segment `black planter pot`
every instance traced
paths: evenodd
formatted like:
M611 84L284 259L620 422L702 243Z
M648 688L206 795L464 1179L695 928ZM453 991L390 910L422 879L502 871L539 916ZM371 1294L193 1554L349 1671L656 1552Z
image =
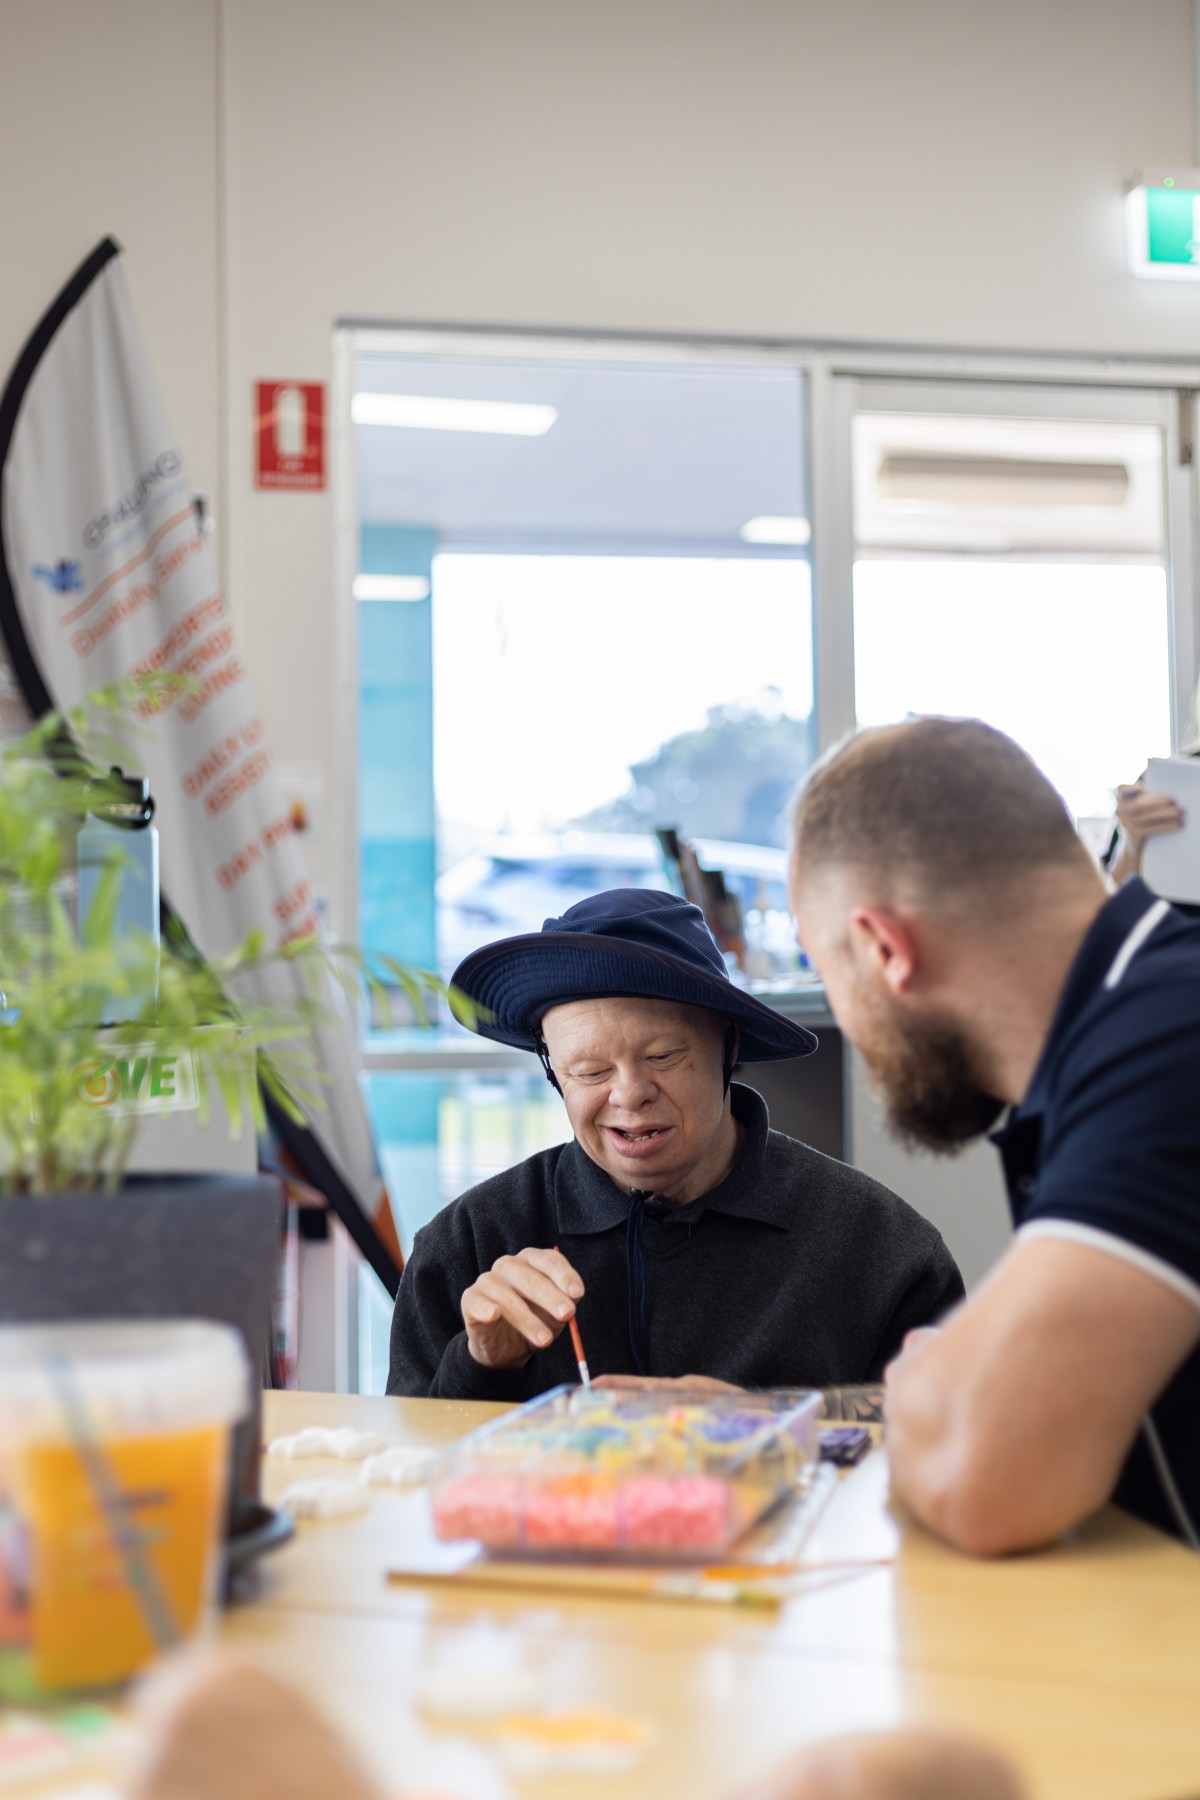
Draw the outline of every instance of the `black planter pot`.
M0 1197L0 1323L27 1323L75 1320L197 1318L226 1323L241 1331L254 1373L252 1415L235 1433L229 1519L231 1537L258 1516L261 1387L270 1334L270 1309L279 1255L282 1201L281 1184L275 1178L236 1176L156 1177L130 1177L115 1194L83 1193L37 1197Z

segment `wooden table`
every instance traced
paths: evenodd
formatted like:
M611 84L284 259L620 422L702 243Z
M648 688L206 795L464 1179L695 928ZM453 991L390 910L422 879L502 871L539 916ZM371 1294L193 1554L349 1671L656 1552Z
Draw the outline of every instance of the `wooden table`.
M1110 1508L1068 1544L1040 1555L984 1564L961 1557L886 1511L886 1459L877 1452L842 1482L805 1553L829 1561L895 1551L889 1566L827 1571L777 1611L387 1583L383 1575L424 1499L379 1491L363 1518L302 1525L296 1541L265 1565L263 1597L226 1618L224 1637L308 1685L352 1732L393 1793L428 1789L478 1800L519 1793L564 1800L606 1791L604 1778L511 1783L483 1738L435 1730L414 1714L409 1700L428 1661L473 1641L504 1645L540 1670L554 1705L593 1706L656 1721L657 1741L638 1772L606 1783L623 1800L716 1800L804 1741L844 1730L933 1721L975 1733L1014 1753L1037 1800L1147 1800L1200 1792L1200 1558ZM395 1443L442 1445L491 1416L496 1408L458 1403L276 1393L266 1400L267 1436L319 1423L376 1428ZM290 1480L316 1473L353 1474L345 1464L274 1460L265 1462L264 1495L271 1500Z

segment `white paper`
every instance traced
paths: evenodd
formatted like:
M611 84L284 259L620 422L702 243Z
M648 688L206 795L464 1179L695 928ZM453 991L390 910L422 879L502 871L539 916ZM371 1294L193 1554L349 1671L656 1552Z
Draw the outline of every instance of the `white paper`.
M1151 759L1144 782L1148 790L1174 799L1183 810L1185 817L1182 829L1153 836L1146 840L1143 854L1142 871L1145 881L1157 893L1168 900L1200 904L1200 757L1174 757L1169 759Z

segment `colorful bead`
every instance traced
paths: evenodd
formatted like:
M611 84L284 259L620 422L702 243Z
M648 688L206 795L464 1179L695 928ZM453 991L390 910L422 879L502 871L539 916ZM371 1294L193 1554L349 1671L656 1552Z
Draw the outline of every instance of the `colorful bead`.
M540 1484L528 1482L524 1522L524 1539L528 1548L614 1549L618 1541L618 1516L616 1496L612 1486L580 1478L568 1482Z
M727 1539L730 1521L728 1491L724 1483L711 1476L647 1477L637 1477L626 1483L622 1492L623 1541L631 1549L680 1551L719 1549Z
M520 1542L521 1486L520 1479L479 1471L452 1477L440 1485L434 1496L434 1523L436 1536L441 1540L478 1539L493 1547L516 1547Z

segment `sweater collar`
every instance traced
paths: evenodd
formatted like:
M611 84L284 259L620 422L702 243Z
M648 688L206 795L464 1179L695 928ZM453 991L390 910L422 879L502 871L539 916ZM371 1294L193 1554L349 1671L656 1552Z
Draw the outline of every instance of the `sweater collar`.
M794 1201L763 1178L769 1128L767 1105L756 1091L735 1082L731 1087L732 1116L746 1129L744 1149L730 1173L719 1185L686 1206L659 1212L651 1201L646 1210L671 1222L693 1223L708 1209L789 1229L794 1215ZM620 1187L572 1140L558 1161L555 1182L555 1202L559 1231L565 1235L590 1235L606 1231L626 1222L631 1204L629 1192Z

